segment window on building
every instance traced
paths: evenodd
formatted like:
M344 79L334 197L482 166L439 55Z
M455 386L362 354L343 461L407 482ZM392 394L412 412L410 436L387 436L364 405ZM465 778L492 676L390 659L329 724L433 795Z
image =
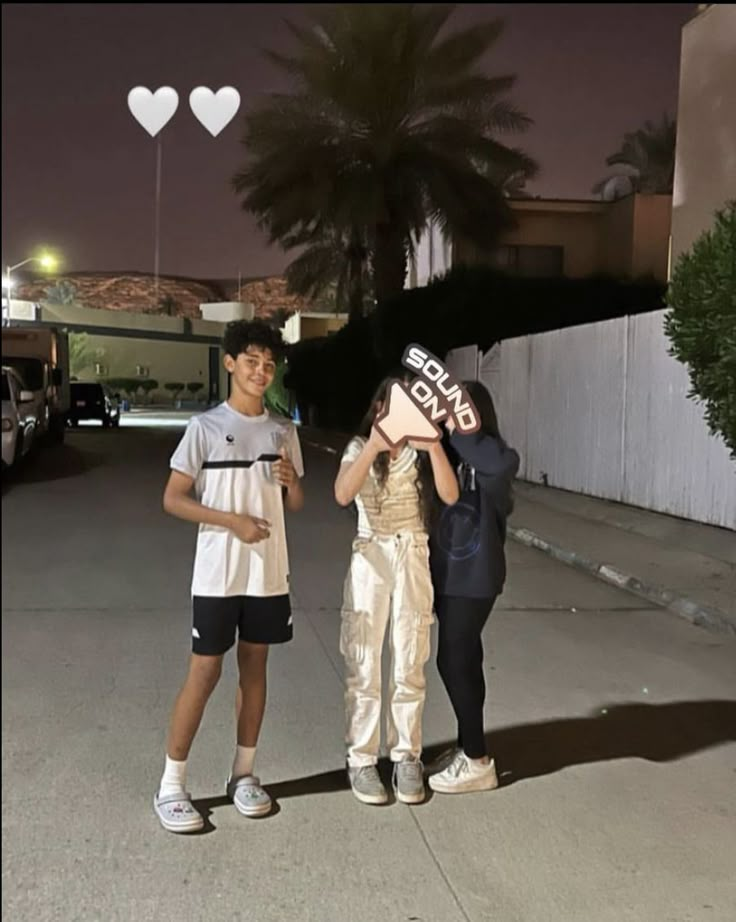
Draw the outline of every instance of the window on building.
M564 269L564 248L560 246L515 245L498 247L491 255L491 263L497 268L515 275L526 277L555 277L563 275Z

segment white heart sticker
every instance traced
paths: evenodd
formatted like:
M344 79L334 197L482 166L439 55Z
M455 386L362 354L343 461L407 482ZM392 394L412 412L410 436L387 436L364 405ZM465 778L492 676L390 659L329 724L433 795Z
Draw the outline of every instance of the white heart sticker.
M189 98L190 107L194 115L207 130L215 137L229 124L237 113L240 106L240 95L234 87L221 87L216 94L208 87L200 86L192 91Z
M176 90L170 87L159 87L154 94L147 87L139 86L131 90L128 95L128 106L131 113L141 126L154 138L161 131L174 115L178 107L179 98Z

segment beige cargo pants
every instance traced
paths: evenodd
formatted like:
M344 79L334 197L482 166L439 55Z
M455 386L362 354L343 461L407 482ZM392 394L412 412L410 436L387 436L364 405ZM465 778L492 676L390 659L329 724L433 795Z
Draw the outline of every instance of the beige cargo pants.
M422 747L421 727L426 688L424 668L430 654L430 627L433 622L433 592L429 567L428 539L423 534L403 534L387 538L355 539L349 572L344 585L340 647L345 663L346 740L348 748L348 764L353 767L375 764L379 758L381 710L381 658L385 635L388 628L391 659L386 734L386 744L393 762L419 758Z

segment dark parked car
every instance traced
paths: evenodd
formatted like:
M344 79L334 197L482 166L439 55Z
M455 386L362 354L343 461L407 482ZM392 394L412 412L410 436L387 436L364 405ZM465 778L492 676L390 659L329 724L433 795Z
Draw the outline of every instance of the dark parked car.
M94 420L100 420L105 427L118 426L120 421L120 410L117 396L109 393L99 382L71 382L70 386L71 394L68 424L76 427L81 421Z

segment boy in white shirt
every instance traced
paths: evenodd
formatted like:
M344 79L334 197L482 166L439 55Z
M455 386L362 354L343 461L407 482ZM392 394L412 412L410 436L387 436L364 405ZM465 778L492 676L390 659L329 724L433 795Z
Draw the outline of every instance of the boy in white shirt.
M266 670L269 645L291 641L293 633L288 581L289 568L283 508L296 512L303 507L303 462L296 426L289 420L270 416L262 401L285 347L280 333L261 321L229 323L224 336L225 366L230 374L231 392L227 401L192 420L171 460L171 471L162 502L167 513L199 525L192 589L193 602L192 653L188 676L176 700L169 729L165 769L153 807L163 827L171 832L194 832L203 828L203 818L194 807L186 787L186 762L206 705L220 677L224 655L234 644L238 633L237 748L226 791L236 807L244 816L263 816L271 810L272 801L253 773L254 757L266 701Z

